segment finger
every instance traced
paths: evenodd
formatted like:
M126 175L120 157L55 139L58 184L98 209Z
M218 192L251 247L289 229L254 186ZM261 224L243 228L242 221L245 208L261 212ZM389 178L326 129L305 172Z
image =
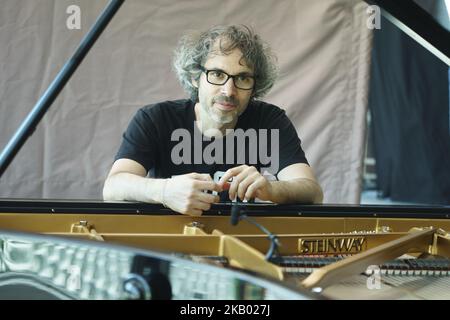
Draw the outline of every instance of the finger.
M220 197L218 195L214 195L202 192L199 192L197 196L197 199L202 202L212 204L212 203L216 203L220 201Z
M230 185L229 192L229 196L230 200L234 200L236 198L239 185L241 181L244 177L240 174L240 175L234 177L233 180Z
M239 186L245 178L250 175L254 172L258 173L254 167L245 166L241 172L236 176L234 177L229 190L230 200L231 200L235 199L238 194L238 190ZM242 200L244 199L240 197L241 201Z
M197 180L199 181L195 181L193 186L194 186L195 189L200 190L214 191L221 192L223 188L218 184L213 181L203 181Z
M259 190L264 187L264 186L266 182L264 177L261 177L255 181L248 187L244 196L245 199L249 200L255 198L258 191Z
M229 170L224 174L218 182L219 185L223 186L224 184L229 183L229 180L233 177L239 173L235 173L234 169L233 171Z
M256 173L252 174L251 175L244 178L239 184L237 192L238 196L241 200L247 200L250 198L246 198L246 193L250 185L251 186L252 185L259 179L260 175L257 171Z
M197 210L206 211L210 210L211 206L211 204L210 203L206 203L201 201L197 201L192 205L193 209Z
M228 182L228 180L237 175L241 173L247 167L246 165L242 165L242 166L232 168L226 171L219 181L218 183L222 185L227 182Z
M213 181L213 180L209 174L203 174L197 173L193 173L192 176L194 179L206 181Z

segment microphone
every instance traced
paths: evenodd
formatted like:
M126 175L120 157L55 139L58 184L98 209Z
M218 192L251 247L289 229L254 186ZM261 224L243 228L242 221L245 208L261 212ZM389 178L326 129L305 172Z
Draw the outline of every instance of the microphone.
M278 248L280 245L278 238L275 234L272 233L263 226L252 219L243 212L243 206L240 205L241 202L236 195L236 198L232 201L231 205L231 209L230 220L231 225L236 226L241 219L245 220L258 228L267 235L270 242L270 247L268 251L265 256L267 261L273 261L278 255Z
M232 201L231 208L231 214L230 221L231 225L236 226L238 223L241 217L241 208L239 205L237 200L235 199L236 200Z

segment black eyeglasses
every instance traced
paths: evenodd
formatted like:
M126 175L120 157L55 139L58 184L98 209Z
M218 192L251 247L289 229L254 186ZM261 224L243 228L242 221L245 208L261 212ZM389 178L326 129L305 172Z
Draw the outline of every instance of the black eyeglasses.
M205 72L208 83L215 85L224 85L231 77L235 87L244 90L250 90L254 88L255 82L254 77L245 73L240 74L236 75L230 75L222 70L214 69L208 70L203 67L199 68L204 72Z

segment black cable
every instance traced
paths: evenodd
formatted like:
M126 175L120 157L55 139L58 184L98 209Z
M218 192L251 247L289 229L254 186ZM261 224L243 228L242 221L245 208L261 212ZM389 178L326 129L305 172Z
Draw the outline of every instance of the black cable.
M231 225L237 225L240 220L245 220L250 223L254 225L258 228L264 233L268 236L270 242L270 246L268 251L265 256L266 261L272 261L277 254L278 256L278 247L280 246L278 238L275 234L272 233L262 225L258 223L245 214L246 213L241 212L242 209L238 202L233 202L231 210Z

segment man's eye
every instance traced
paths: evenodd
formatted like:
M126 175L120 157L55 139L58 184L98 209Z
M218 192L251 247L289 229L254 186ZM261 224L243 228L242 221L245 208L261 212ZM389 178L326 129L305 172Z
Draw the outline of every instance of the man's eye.
M251 81L251 77L245 76L239 76L238 79L240 82L245 83L249 83Z
M219 71L212 71L211 74L213 77L218 78L222 78L224 77L224 73L223 73Z

